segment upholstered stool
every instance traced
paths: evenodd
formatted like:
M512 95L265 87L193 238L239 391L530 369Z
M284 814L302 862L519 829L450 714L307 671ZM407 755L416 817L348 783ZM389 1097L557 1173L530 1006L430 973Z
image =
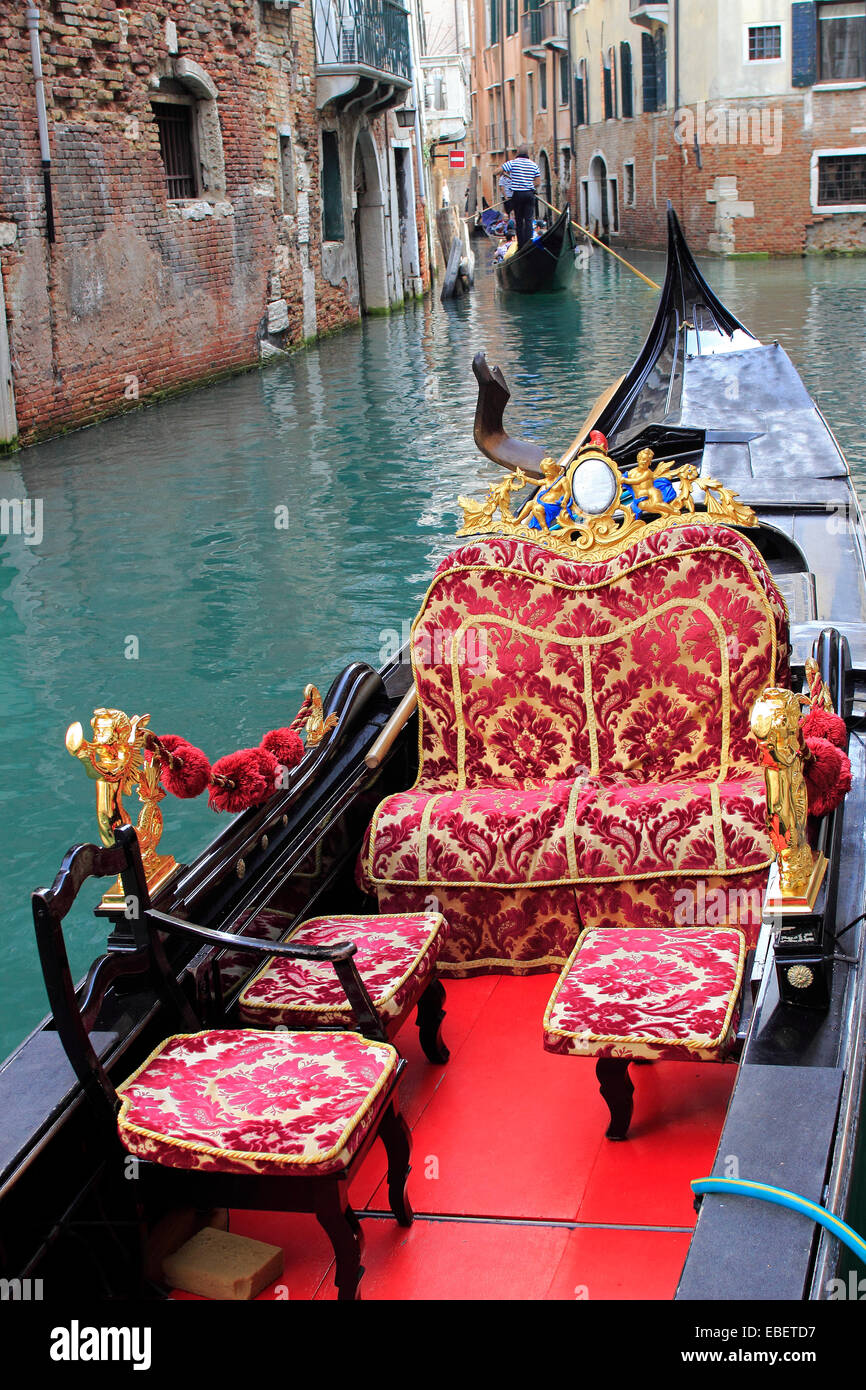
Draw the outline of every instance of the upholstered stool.
M441 1038L445 991L435 974L435 967L448 929L444 917L436 912L398 915L339 915L314 918L302 924L289 939L293 945L328 946L352 940L358 946L354 961L387 1038L395 1034L415 1005L421 1046L430 1062L445 1063L450 1055ZM331 963L272 957L244 988L239 998L240 1019L252 1028L284 1028L290 1030L356 1028L352 1010ZM253 921L244 930L255 935Z
M548 1004L544 1018L544 1046L547 1051L573 1056L595 1056L600 1089L612 1115L606 1137L625 1140L631 1119L633 1086L628 1073L629 1062L658 1060L725 1061L735 1043L746 954L745 936L737 928L723 927L675 929L601 928L584 930L564 968Z

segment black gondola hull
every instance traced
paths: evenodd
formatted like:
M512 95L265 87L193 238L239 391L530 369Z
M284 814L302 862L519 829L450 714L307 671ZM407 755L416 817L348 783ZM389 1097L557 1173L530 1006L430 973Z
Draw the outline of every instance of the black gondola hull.
M569 211L567 207L553 225L536 241L530 242L495 267L497 282L503 289L524 294L564 290L571 282L575 268L574 252L576 244Z

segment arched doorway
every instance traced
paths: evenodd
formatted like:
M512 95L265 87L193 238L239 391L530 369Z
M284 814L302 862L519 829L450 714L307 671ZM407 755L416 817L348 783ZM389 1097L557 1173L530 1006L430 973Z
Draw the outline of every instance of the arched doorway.
M588 187L588 205L589 229L599 236L608 237L610 229L607 168L603 156L596 154L590 162Z
M549 159L546 151L540 150L538 162L541 172L541 181L540 194L549 206L553 203L551 172ZM550 207L542 207L542 215L549 220L550 214Z
M369 130L363 128L358 134L355 147L353 169L353 182L356 206L354 214L355 245L359 284L359 301L362 314L371 310L388 308L389 301L387 278L384 212L384 199L376 149Z

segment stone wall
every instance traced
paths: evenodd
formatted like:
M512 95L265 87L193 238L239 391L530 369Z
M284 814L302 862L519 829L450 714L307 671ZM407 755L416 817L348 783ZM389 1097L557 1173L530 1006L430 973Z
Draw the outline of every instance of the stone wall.
M47 239L33 72L23 5L0 12L0 250L20 440L25 443L136 405L143 400L253 365L262 357L357 320L359 312L354 250L347 225L347 268L336 278L323 266L319 183L321 114L316 110L315 63L310 6L284 8L248 0L200 0L182 4L140 0L124 9L112 0L47 0L41 9L41 39L51 151L56 242ZM193 95L200 187L197 197L170 202L151 102L166 90L182 101ZM370 121L380 143L387 139L391 116Z

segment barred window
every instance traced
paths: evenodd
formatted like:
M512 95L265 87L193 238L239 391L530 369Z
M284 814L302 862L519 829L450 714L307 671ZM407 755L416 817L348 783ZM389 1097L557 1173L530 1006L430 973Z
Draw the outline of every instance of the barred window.
M866 151L851 154L818 157L818 206L866 205Z
M782 55L781 25L760 25L748 27L748 60L752 62L774 60L780 59Z
M196 184L192 124L192 103L179 103L153 102L152 109L158 128L160 152L165 171L168 199L194 198L198 191Z

